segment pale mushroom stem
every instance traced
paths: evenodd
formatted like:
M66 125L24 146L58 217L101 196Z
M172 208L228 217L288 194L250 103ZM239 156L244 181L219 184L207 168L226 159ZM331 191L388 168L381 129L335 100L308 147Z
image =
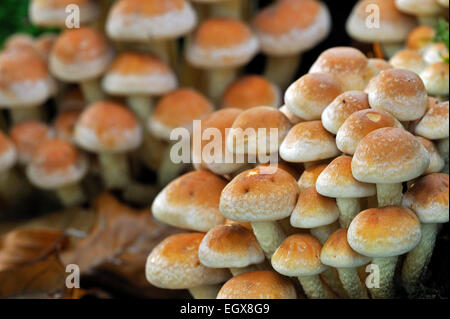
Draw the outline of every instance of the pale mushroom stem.
M83 203L86 199L84 192L80 184L79 183L75 183L75 184L65 186L60 188L56 190L59 200L60 200L64 207L69 207L79 205Z
M172 161L170 153L172 144L170 143L167 147L164 153L163 159L162 159L160 167L158 171L158 182L160 186L164 186L177 177L185 167L185 163L175 163Z
M105 153L101 153L99 157L102 173L102 177L106 188L111 189L123 189L129 184L130 180L129 164L128 161L127 154Z
M351 222L354 218L361 210L361 203L359 198L336 198L336 202L338 207L340 211L339 221L342 228L348 228Z
M402 271L402 279L404 287L409 294L412 294L416 292L422 275L424 274L431 258L438 232L438 224L433 223L421 225L422 237L419 245L408 253L403 264Z
M213 5L211 8L211 12L210 16L215 17L225 17L230 18L241 19L243 14L243 8L242 3L245 1L239 0L226 0L228 1L223 1Z
M339 228L339 227L338 223L333 223L331 224L322 226L310 229L311 234L317 238L323 245L333 233L335 231Z
M403 187L401 183L393 183L391 184L376 184L377 191L378 207L382 207L396 205L400 205L402 200L402 196Z
M143 142L137 151L139 159L149 168L156 171L158 170L162 162L164 153L167 146L162 140L158 139L151 134L145 133L143 137Z
M264 73L265 73L265 77L275 84L281 89L284 90L291 84L301 62L301 57L300 53L295 55L287 56L268 56Z
M276 222L251 222L251 224L254 234L258 241L267 258L270 260L277 249L281 244L286 237L286 236L281 226Z
M83 93L83 95L88 103L91 104L105 99L105 95L102 90L100 83L97 79L89 79L91 80L87 80L80 83L80 87Z
M15 201L21 198L27 194L31 190L25 179L21 178L18 172L14 168L0 172L0 193L6 200L11 201Z
M310 299L332 299L335 297L331 291L324 286L319 276L317 275L311 276L303 276L297 277L306 295Z
M192 4L197 15L197 22L199 26L204 20L206 20L208 17L208 5L203 3L195 3L197 2L193 3Z
M445 163L444 170L443 168L442 172L448 174L449 172L449 138L445 138L438 141L437 146L438 146L438 150L442 158L444 159Z
M179 71L178 62L178 47L176 39L162 39L160 40L153 40L150 44L150 51L171 67L173 69Z
M236 76L236 70L233 68L223 68L219 69L214 69L208 70L208 73L206 75L208 83L207 82L208 88L208 95L215 105L218 105L227 86L232 83Z
M393 298L395 292L394 285L394 276L397 263L398 259L398 255L393 257L387 257L375 258L372 260L372 264L378 267L376 273L379 273L379 278L376 276L374 276L375 283L374 281L369 288L371 296L375 299L389 299ZM377 284L376 279L379 279Z
M388 60L395 55L395 53L405 48L403 43L380 43L380 45L382 48L383 52L385 55L387 60Z
M339 277L339 275L336 269L334 268L328 268L328 269L321 273L320 276L321 278L325 283L335 294L341 298L345 298L347 299L349 297L347 292L344 287Z
M248 265L250 266L240 268L236 267L229 268L231 273L233 276L237 276L241 274L253 271L255 271L259 270L257 266L255 265Z
M194 287L188 289L190 293L194 298L195 299L216 299L217 295L220 290L221 286L219 285L204 285L202 286Z
M10 109L11 120L12 120L13 125L22 122L30 120L41 120L42 115L40 106L36 106L34 107L17 107Z
M153 102L154 102L152 98L148 96L133 95L128 97L127 100L129 106L133 111L136 115L142 125L143 124L146 128L146 124L149 118L152 113L153 107Z
M344 288L351 299L368 299L368 295L367 290L363 283L362 283L358 274L357 268L339 268L337 269L339 276Z

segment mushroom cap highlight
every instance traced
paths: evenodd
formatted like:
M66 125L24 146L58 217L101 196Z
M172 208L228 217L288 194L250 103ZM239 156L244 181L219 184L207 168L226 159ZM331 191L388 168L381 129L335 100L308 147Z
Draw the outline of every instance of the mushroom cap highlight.
M447 138L449 135L449 103L447 100L446 102L438 103L431 104L425 114L420 120L415 127L414 133L432 140L439 139Z

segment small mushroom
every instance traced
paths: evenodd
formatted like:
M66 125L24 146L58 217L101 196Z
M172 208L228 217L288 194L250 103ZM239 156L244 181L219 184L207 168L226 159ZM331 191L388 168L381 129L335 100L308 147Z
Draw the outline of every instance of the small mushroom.
M401 69L405 69L419 74L425 69L426 63L418 51L409 49L405 49L397 52L388 62L395 68Z
M79 13L80 23L84 25L95 21L100 16L100 9L96 1L90 0L61 0L57 1L51 0L32 0L30 4L29 11L30 20L34 25L44 27L60 27L65 28L68 15L66 9L70 5L75 5L79 8L80 14Z

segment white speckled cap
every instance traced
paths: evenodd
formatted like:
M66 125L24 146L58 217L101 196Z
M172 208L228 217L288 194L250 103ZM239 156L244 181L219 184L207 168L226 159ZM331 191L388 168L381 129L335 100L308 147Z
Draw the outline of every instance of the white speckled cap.
M449 137L449 101L439 103L432 103L429 107L425 114L420 120L415 127L414 133L432 140L445 138Z

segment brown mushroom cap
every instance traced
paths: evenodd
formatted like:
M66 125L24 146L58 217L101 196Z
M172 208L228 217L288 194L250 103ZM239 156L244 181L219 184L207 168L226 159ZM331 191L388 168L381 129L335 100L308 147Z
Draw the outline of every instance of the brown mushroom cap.
M341 126L348 117L352 114L356 112L361 110L370 108L368 100L368 96L365 92L361 91L348 91L341 94L334 99L324 110L321 116L321 120L323 125L325 129L334 134L336 134Z
M405 49L397 52L394 56L392 56L389 62L394 68L405 69L414 72L418 74L426 67L426 63L422 57L422 56L418 51L409 49Z
M226 108L236 108L244 110L254 107L263 106L267 106L278 107L281 99L280 97L281 93L278 87L262 76L254 75L249 75L238 79L229 85L222 98L222 106Z
M285 94L285 102L288 109L298 116L306 120L319 120L323 111L338 95L342 93L342 88L337 78L330 74L326 73L310 73L303 76L292 84L290 85Z
M413 249L419 244L421 237L421 233L420 222L414 213L409 208L398 206L387 206L389 207L367 209L356 216L351 223L349 227L347 236L348 242L353 250L363 255L371 257L389 257L401 255Z
M124 152L135 149L139 146L142 140L142 130L134 114L126 107L112 102L102 101L91 105L83 111L75 127L75 133L74 137L77 144L84 149L94 152Z
M200 263L198 256L198 248L204 236L204 233L183 233L170 236L157 245L150 254L147 259L146 268L146 277L149 282L157 287L168 289L182 289L191 288L204 285L217 284L226 281L229 277L229 272L225 269L219 269L207 268Z
M408 191L404 194L402 205L411 209L415 212L422 223L445 223L449 221L449 175L442 173L433 173L418 179Z
M296 292L292 282L273 271L255 271L253 272L249 272L233 277L224 284L218 294L217 299L296 299Z
M409 34L407 40L407 47L410 49L414 50L418 50L422 49L431 43L435 37L436 32L434 28L428 25L422 25L415 27Z
M312 121L308 122L302 122L297 124L290 130L280 147L280 155L282 159L288 162L308 162L331 158L338 155L339 151L336 146L334 136L325 129L320 121Z
M330 30L331 24L331 19L327 6L318 1L312 0L283 0L268 6L260 11L255 17L253 21L253 26L261 44L262 51L267 54L280 56L296 54L307 50L313 47L326 38Z
M327 266L322 264L320 260L320 252L322 248L321 244L314 236L307 234L295 234L286 238L276 251L272 257L272 265L276 271L286 276L311 276L320 274L328 268Z
M2 132L0 130L0 172L4 172L14 166L17 160L17 152L13 142Z
M316 184L316 189L318 193L324 196L336 198L358 198L374 196L376 193L376 188L374 184L361 183L354 178L352 174L351 163L353 159L349 156L339 156L330 163L322 172L317 179Z
M435 139L441 139L445 138L449 136L449 101L439 103L432 103L429 107L425 114L416 125L414 130L415 134L434 140Z
M360 181L370 183L399 183L413 179L419 176L428 168L430 159L427 151L417 139L413 135L401 128L388 128L378 129L370 133L361 140L352 159L352 172L354 177Z
M76 123L81 115L82 111L81 109L66 109L59 113L55 119L53 125L57 137L70 142L74 140L74 131Z
M347 237L347 229L337 229L328 239L323 246L320 255L321 262L326 265L337 268L354 268L362 266L370 262L371 258L359 254L351 248L348 242Z
M390 69L381 73L370 81L365 91L368 93L369 103L372 108L385 110L395 116L399 121L411 121L422 117L427 109L428 99L424 84L418 75L410 71L402 69Z
M53 47L49 63L52 74L60 80L68 82L76 82L96 78L105 72L113 58L113 52L104 35L95 29L86 27L76 29L65 30L59 37Z
M107 93L115 95L163 95L173 90L178 86L176 76L168 66L162 61L156 57L148 54L133 53L129 53L122 53L113 63L103 79L102 85Z
M207 171L195 171L186 174L176 179L166 186L157 196L153 202L151 210L155 218L167 224L180 228L199 231L207 231L213 227L224 222L224 218L219 211L219 204L221 193L226 184L225 180Z
M226 217L238 221L248 221L252 222L265 221L276 221L288 217L294 208L299 191L296 180L288 173L281 169L277 169L273 174L265 174L258 168L245 171L236 176L223 190L220 199L220 212Z
M202 68L212 68L237 67L247 64L256 54L259 48L259 44L257 39L253 34L251 30L245 23L235 19L216 17L205 21L199 26L194 35L192 40L187 49L186 58L193 65Z
M326 168L328 164L316 164L318 165L313 165L305 169L300 178L298 181L298 183L301 192L308 188L316 185L317 178L319 177L322 171Z
M343 91L358 90L363 90L365 86L365 80L367 72L368 60L364 54L357 49L350 47L335 47L326 50L322 53L310 68L309 73L330 73L336 77L336 78L341 84Z
M120 0L115 3L111 9L106 24L106 31L109 37L118 41L124 41L147 42L153 39L167 39L176 38L188 33L194 28L197 22L196 14L190 3L184 0L165 0L153 1L131 0Z
M354 154L360 141L371 132L377 129L385 127L392 127L403 128L400 122L390 114L381 110L373 109L359 111L354 113L347 118L338 131L336 137L336 144L339 150L348 154Z
M290 217L290 222L293 227L302 228L315 228L331 224L336 221L339 217L340 212L336 204L336 200L333 198L323 196L317 192L316 187L313 186L304 190L300 194L296 205Z
M68 15L65 9L70 5L76 5L80 11L79 15L81 24L86 24L95 21L98 17L100 13L99 7L97 2L92 0L33 0L30 5L29 12L30 20L34 25L48 27L65 27Z
M368 66L366 72L366 84L371 79L383 71L390 69L394 68L393 67L389 62L383 59L377 58L369 58L368 61Z
M437 148L433 142L425 138L418 136L416 138L425 148L428 151L430 159L430 163L427 169L424 173L425 174L441 172L445 165L444 159L441 156Z
M209 230L203 239L199 247L199 258L201 263L207 267L218 268L223 268L236 267L241 268L246 267L252 264L257 264L263 262L265 258L264 253L258 243L257 239L251 230L239 224L233 224L229 225L219 225Z

